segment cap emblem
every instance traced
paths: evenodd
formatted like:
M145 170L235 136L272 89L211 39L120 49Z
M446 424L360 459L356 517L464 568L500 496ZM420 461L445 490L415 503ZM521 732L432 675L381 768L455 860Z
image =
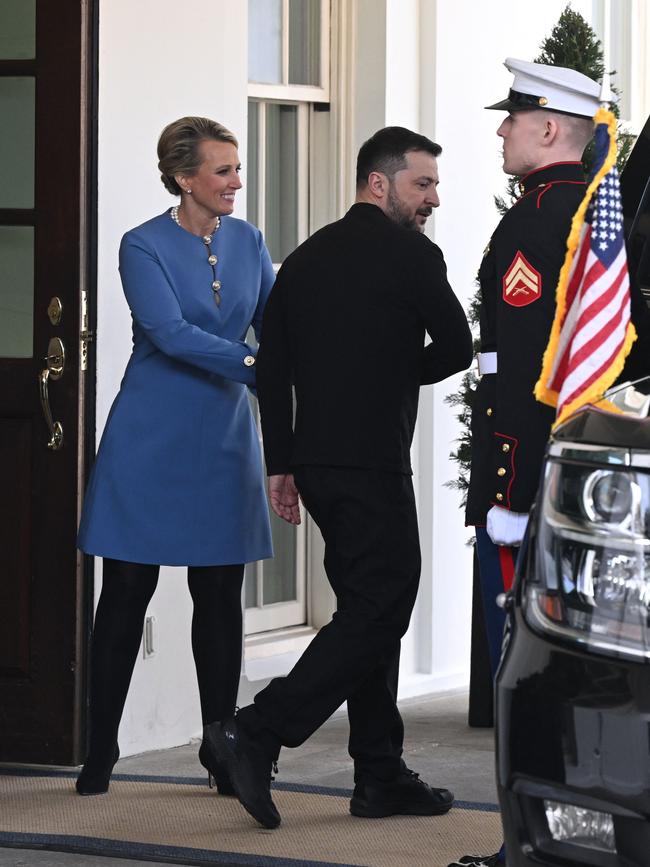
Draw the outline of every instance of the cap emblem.
M549 103L547 98L542 96L543 97L539 97L538 102L540 106L545 106Z
M529 305L541 297L542 285L542 275L528 261L521 251L517 251L512 263L503 278L503 300L508 304L515 307L521 307Z

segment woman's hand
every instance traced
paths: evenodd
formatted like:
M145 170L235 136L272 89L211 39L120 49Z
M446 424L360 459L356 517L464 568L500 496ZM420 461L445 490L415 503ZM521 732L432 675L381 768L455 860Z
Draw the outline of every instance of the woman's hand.
M269 475L268 483L269 499L274 513L291 524L299 525L301 521L299 503L299 492L295 485L293 474Z

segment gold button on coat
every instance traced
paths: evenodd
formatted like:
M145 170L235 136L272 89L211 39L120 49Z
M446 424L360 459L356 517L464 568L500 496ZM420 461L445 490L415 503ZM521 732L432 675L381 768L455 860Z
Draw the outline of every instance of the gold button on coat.
M221 283L219 280L215 280L212 284L212 288L216 291L221 289Z
M510 445L506 443L505 442L502 446L502 450L504 453L508 453L510 450Z
M493 412L493 409L491 408L487 408L486 412L487 416L492 416Z
M213 254L208 257L208 263L211 265L216 265L218 260L216 255Z
M244 357L243 362L245 366L250 367L254 365L255 363L255 359L252 355L248 355Z
M505 476L506 472L506 469L502 467L499 467L497 471L497 475L501 477Z
M503 499L503 494L501 493L497 493L496 496L496 498L500 503Z

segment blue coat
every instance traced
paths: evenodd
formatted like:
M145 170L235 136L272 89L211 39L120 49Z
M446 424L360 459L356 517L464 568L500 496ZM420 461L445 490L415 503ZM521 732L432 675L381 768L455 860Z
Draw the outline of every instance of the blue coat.
M257 353L244 339L251 324L259 337L262 314L275 275L260 232L245 221L225 216L211 246L218 259L215 272L222 285L220 307L215 304L211 286L213 278L203 240L176 225L168 211L125 234L120 247L120 275L133 320L133 351L117 396L110 411L86 493L78 539L79 548L90 554L141 563L196 566L244 563L273 556L258 436L250 408L248 387L255 385L255 367L244 364L244 359Z

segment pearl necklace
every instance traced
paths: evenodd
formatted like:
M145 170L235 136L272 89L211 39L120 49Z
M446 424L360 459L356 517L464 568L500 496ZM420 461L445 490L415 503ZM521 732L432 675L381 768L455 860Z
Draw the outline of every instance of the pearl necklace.
M220 226L220 217L217 215L215 227L211 235L202 236L202 240L207 249L208 255L208 262L212 269L212 273L213 279L211 285L216 306L220 306L221 302L221 296L220 294L222 287L221 281L217 279L216 270L216 266L218 259L216 255L212 253L211 246L214 237ZM170 214L171 218L178 226L182 228L178 214L180 206L176 205L171 208Z

